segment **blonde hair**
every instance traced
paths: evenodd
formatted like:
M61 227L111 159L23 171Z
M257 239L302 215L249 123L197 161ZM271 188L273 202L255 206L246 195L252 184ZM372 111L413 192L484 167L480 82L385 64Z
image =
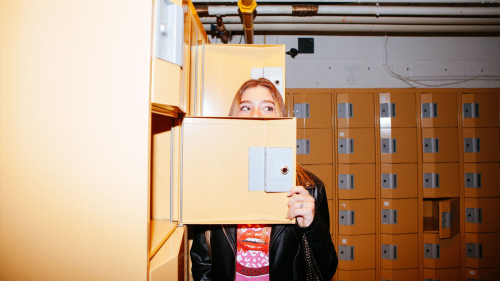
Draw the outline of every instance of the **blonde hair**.
M250 79L243 83L234 96L233 100L228 116L237 116L240 103L241 103L242 97L244 93L247 89L258 87L262 87L268 89L274 102L275 102L277 117L287 117L287 114L284 102L281 94L271 81L265 78L261 78L259 79Z

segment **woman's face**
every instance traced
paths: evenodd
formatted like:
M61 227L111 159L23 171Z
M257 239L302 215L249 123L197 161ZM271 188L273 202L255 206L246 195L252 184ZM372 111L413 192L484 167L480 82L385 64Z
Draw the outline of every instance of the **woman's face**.
M277 109L273 99L268 89L264 87L258 86L251 88L247 89L243 94L240 104L238 108L238 112L236 116L243 117L277 117Z

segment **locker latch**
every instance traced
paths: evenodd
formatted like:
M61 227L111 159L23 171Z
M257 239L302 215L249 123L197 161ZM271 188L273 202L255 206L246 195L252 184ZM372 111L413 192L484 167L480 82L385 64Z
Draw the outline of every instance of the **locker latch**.
M397 224L397 210L395 209L382 209L382 214L381 212L382 220L382 224Z
M440 184L439 179L439 173L424 173L424 178L423 180L424 188L439 188Z
M468 188L481 188L481 173L465 173L465 187Z
M385 138L381 139L381 153L395 153L397 152L396 145L396 139L394 138Z
M297 139L296 143L297 147L297 149L296 154L310 154L310 140L308 139Z
M440 246L439 244L435 244L425 243L424 246L424 258L435 259L439 259L440 257Z
M482 223L482 208L466 208L466 222L469 223Z
M382 259L395 260L397 260L397 245L394 245L382 244Z
M463 110L464 118L478 118L479 116L479 104L477 103L464 103L463 106Z
M442 216L442 223L441 227L444 228L451 228L452 224L452 213L450 212L442 212L441 216Z
M480 139L478 138L465 138L464 141L464 151L467 153L475 153L480 152Z
M425 153L438 153L439 151L439 139L437 138L424 138L423 147L424 154Z
M355 211L351 210L339 210L339 224L342 225L355 225Z
M288 192L293 185L293 170L296 166L293 162L293 152L291 148L280 148L258 147L249 147L249 167L248 190L253 191L280 192Z
M395 103L381 103L380 106L380 114L381 118L392 118L396 117L396 107Z
M437 111L437 103L422 103L422 117L425 118L435 118L438 116Z
M480 259L483 257L482 252L482 244L468 243L466 243L466 254L467 258L471 258Z
M353 142L355 140L351 139L338 139L338 153L341 154L350 154L354 153Z
M337 104L338 118L353 118L353 104L351 103L339 103Z
M382 182L381 187L382 185L382 189L396 189L397 187L397 174L382 174L381 180Z
M159 0L157 3L157 12L158 10L156 26L156 57L158 58L175 64L181 66L183 65L183 47L184 25L184 13L182 7L173 3L173 2L166 0Z
M310 116L309 103L295 103L294 106L294 117L299 118L310 118Z
M341 260L350 261L354 260L354 246L340 245L339 246L339 259Z
M350 190L354 189L354 175L350 174L339 174L339 179L338 188L341 189L345 189Z

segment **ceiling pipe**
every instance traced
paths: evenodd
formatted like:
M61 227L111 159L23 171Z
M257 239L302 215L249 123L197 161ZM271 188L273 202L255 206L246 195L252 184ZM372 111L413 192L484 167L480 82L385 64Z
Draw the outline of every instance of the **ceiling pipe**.
M253 20L255 8L257 7L257 3L253 0L239 0L238 3L239 11L241 12L242 22L244 30L245 40L246 44L253 44L254 34L254 24Z
M448 3L459 4L466 3L473 4L471 3L480 4L493 4L500 3L500 0L491 0L487 1L483 0L469 0L465 1L455 0L402 0L360 0L351 2L347 1L339 0L314 0L314 2L325 3L355 3L359 4L366 3L403 3L422 4L426 4L430 3L434 4L439 3ZM238 0L192 0L193 3L234 3L238 2ZM282 2L286 3L297 2L306 2L303 0L259 0L259 2L264 3L276 3Z
M475 32L480 33L485 33L500 32L500 25L378 25L356 24L255 24L254 27L255 31L278 32L428 32L452 32L461 33L466 32L471 33ZM226 29L230 31L241 31L241 25L237 24L226 24ZM210 28L210 25L206 24L203 25L206 30Z

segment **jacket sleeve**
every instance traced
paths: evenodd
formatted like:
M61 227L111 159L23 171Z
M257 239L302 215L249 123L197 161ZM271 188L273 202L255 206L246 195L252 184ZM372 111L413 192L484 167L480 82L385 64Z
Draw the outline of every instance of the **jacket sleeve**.
M310 226L301 229L298 225L294 226L298 229L298 233L305 234L308 243L312 250L314 257L322 276L323 280L330 280L335 274L338 262L337 254L329 230L330 223L328 205L324 186L321 184L315 187L318 189L311 192L316 201L316 207L314 219Z
M212 280L212 264L208 249L205 233L206 229L201 226L195 226L194 233L193 241L190 253L192 265L192 276L195 281L201 280L206 281Z

